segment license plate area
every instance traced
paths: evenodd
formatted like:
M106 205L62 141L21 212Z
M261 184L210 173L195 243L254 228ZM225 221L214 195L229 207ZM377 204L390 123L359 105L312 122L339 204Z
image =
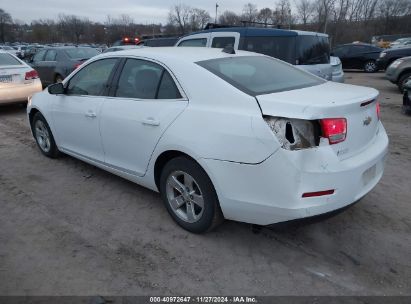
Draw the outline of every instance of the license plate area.
M13 75L0 75L0 83L12 83L13 81Z

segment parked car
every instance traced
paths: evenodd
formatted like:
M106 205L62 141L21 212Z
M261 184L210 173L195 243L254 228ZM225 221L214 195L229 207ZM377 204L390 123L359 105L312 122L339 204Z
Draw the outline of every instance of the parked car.
M330 56L330 63L332 67L332 81L337 82L344 83L345 79L344 70L343 72L341 60L338 57Z
M143 41L144 46L155 47L161 47L174 46L179 39L178 37L169 37L165 38L157 38L147 39Z
M403 93L405 83L407 82L410 77L411 79L411 57L403 57L405 58L398 59L391 64L386 70L385 74L387 79L393 83L397 85L401 93Z
M141 48L143 46L135 45L125 45L121 46L121 45L119 46L111 47L104 50L103 53L106 53L119 51L131 49L137 48Z
M22 59L29 62L38 51L44 48L44 46L40 45L29 45L25 51L24 53L24 57Z
M214 28L195 33L182 37L176 44L177 47L199 47L220 48L231 47L235 50L244 50L263 54L277 58L297 66L318 76L327 80L332 80L333 68L330 63L330 48L328 35L320 33L308 32L289 30L284 30L269 28L241 27L233 27L231 28Z
M377 63L379 67L380 68L385 70L392 63L396 60L405 57L411 56L411 47L405 47L407 48L388 49L381 52L379 59L378 58Z
M406 83L405 83L404 87L403 106L403 112L406 114L411 114L411 79L410 77Z
M383 49L374 46L369 44L359 43L340 45L332 49L331 54L340 58L342 65L343 69L358 69L363 70L368 73L373 73L378 71L377 59L378 59L380 54Z
M10 46L4 45L2 46L0 46L0 50L7 52L15 56L17 56L17 50Z
M411 38L409 37L407 38L401 38L396 40L390 44L390 47L393 48L398 48L403 47L407 45L410 45L411 43Z
M103 54L93 58L71 74L61 83L50 86L40 94L36 94L27 108L28 116L34 137L42 153L50 157L57 157L60 152L68 154L160 193L172 218L185 229L198 233L205 232L216 226L223 218L262 225L322 214L345 207L357 201L373 189L382 176L388 144L388 137L379 119L378 92L374 89L325 81L307 72L272 57L243 51L227 52L217 49L165 48L144 48Z
M36 71L34 70L24 62L13 55L7 52L0 50L0 104L5 104L26 102L31 95L42 90L41 82Z
M101 54L96 49L89 47L52 47L39 50L33 57L30 62L31 66L37 71L44 86L57 82L60 82L69 74L84 62L96 55Z
M15 47L16 51L17 51L16 54L18 58L23 59L25 56L25 52L28 47L29 46L24 45L20 45Z

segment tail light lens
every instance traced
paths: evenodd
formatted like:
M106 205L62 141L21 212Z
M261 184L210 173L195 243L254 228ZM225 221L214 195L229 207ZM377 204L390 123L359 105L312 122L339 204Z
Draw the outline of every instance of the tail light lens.
M75 70L81 66L81 63L77 63L73 66L74 70Z
M378 119L380 120L381 116L380 109L380 104L378 101L376 104L376 110Z
M32 70L28 72L26 72L25 76L25 80L29 80L38 79L39 77L38 73L36 72L38 71Z
M324 119L320 120L320 122L322 130L323 137L328 138L330 144L336 144L342 142L346 139L347 129L347 122L345 118L327 118L329 119Z

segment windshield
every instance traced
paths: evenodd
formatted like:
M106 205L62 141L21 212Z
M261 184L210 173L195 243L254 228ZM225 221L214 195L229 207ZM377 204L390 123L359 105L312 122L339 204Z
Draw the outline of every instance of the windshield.
M328 64L330 61L330 48L329 41L328 37L324 36L304 35L299 35L297 38L297 64L301 65L324 64Z
M0 66L5 66L18 65L22 65L22 63L12 56L8 54L2 53L0 53Z
M309 87L321 84L325 82L317 77L276 59L264 56L243 56L239 57L235 57L216 59L198 62L196 63L229 83L233 86L246 93L253 96Z
M83 48L79 48L65 49L66 54L72 59L88 59L99 54L99 53L96 49L85 47Z

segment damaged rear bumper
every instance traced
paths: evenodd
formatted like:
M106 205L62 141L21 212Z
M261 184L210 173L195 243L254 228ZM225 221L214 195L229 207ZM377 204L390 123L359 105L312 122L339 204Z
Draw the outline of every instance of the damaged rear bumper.
M209 174L216 188L222 210L225 218L238 221L261 225L266 225L319 215L343 208L359 200L375 187L383 174L385 158L388 148L388 138L384 128L380 123L378 133L372 142L361 153L344 160L340 160L332 149L311 149L296 151L279 150L262 163L253 165L206 159L202 159L201 163ZM334 194L316 197L303 197L303 193L328 190L333 188Z

